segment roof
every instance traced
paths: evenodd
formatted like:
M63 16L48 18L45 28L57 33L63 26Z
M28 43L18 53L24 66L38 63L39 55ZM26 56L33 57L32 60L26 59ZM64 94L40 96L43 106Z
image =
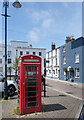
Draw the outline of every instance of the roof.
M19 42L23 43L27 43L29 42L22 41L18 41L20 40L16 41L12 40L9 42Z
M17 49L21 49L19 48L24 49L33 49L42 50L46 50L46 48L37 48L25 47L14 47Z

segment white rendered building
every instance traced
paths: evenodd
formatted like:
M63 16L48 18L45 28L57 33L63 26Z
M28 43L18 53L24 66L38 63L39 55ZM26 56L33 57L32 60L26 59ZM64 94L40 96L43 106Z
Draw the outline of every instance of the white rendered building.
M60 53L59 48L55 48L55 44L52 44L51 49L51 51L47 52L46 55L46 60L50 62L46 63L46 75L47 77L58 78L60 77L60 62L59 57Z
M10 45L7 46L7 75L10 75L9 67L11 67L13 62L14 61L16 56L19 58L20 55L29 54L33 54L41 57L42 59L42 74L44 74L44 59L46 59L46 49L44 48L32 48L32 45L29 45L28 47L28 42L16 41L10 41ZM0 73L4 75L5 75L5 45L4 44L0 44ZM15 75L15 72L12 68L11 75Z

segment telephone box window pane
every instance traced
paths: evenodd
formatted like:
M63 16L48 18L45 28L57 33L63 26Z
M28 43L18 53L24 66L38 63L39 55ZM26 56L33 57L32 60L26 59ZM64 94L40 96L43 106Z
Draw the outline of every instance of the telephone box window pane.
M27 88L26 86L25 91L28 91L28 87Z
M38 66L37 68L37 75L38 73Z
M31 71L31 66L28 66L28 71Z
M29 97L31 98L26 98L25 100L26 104L28 102L36 101L37 98L35 97Z
M28 71L36 71L36 66L28 66Z
M36 106L36 102L31 102L33 103L28 103L28 107L35 106Z
M29 86L28 91L36 91L36 87L30 87Z
M36 86L36 82L28 82L28 86Z
M36 75L36 72L28 72L28 74L29 76Z
M25 76L27 76L27 67L25 67Z
M25 81L28 81L27 77L25 77Z
M28 92L28 97L32 96L36 96L36 92Z
M28 81L33 81L31 80L36 81L36 77L28 77Z
M28 102L32 101L36 101L36 97L30 97L29 99L28 97Z

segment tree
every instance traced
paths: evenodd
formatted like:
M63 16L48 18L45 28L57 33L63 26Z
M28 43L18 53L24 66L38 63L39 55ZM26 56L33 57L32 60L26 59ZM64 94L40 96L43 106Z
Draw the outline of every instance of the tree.
M16 70L15 71L15 81L17 77L18 64L19 60L18 62L18 57L15 57L15 61L13 61L12 65L13 63L12 69Z

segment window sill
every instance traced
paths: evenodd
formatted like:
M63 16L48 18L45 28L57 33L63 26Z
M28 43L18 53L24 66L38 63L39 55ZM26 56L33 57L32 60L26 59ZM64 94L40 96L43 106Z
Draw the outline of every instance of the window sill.
M63 53L66 53L66 51L63 51Z
M75 62L75 64L78 64L80 62Z
M74 78L81 78L79 77L75 76L77 77Z

